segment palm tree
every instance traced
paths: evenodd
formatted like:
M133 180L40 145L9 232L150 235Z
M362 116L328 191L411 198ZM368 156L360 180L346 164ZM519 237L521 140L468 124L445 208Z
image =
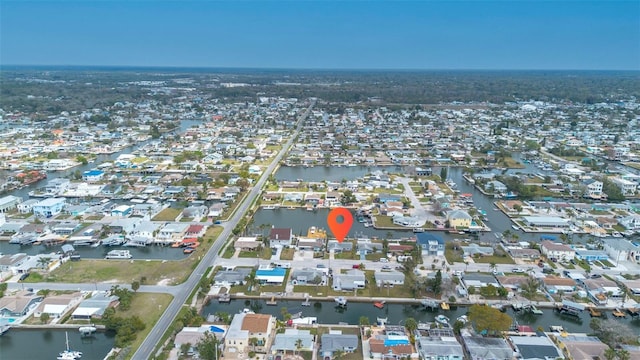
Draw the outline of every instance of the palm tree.
M629 351L628 351L625 349L621 349L619 350L618 350L616 355L619 360L629 360L631 359Z
M414 318L410 317L405 320L405 327L410 334L414 334L413 333L417 328L417 322Z
M341 359L344 354L344 351L340 349L333 351L333 358L339 360L337 359Z
M495 262L490 262L489 267L490 265L490 269L493 271L491 272L495 272L497 268L497 266Z
M252 347L252 351L255 352L255 347L258 343L258 339L254 337L250 337L252 338L249 338L249 345L253 346Z
M295 346L296 348L298 354L299 352L302 347L303 343L302 339L297 339L295 343ZM294 354L295 355L296 355L295 351Z
M51 259L47 257L40 257L38 260L38 264L42 269L46 269L46 268L51 261Z
M607 348L604 353L604 356L606 360L615 360L617 356L616 352L615 350L611 348Z

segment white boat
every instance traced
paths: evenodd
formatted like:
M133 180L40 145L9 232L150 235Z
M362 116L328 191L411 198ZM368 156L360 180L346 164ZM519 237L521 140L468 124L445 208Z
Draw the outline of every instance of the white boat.
M79 359L82 357L82 353L83 352L70 350L68 337L68 333L66 332L65 331L66 344L66 348L67 349L62 352L60 352L58 357L56 358L59 360L74 360Z
M455 320L461 322L462 324L466 324L468 321L468 317L467 315L463 315L459 317Z
M342 307L346 307L347 303L347 299L344 297L338 297L334 299L337 305Z
M131 259L132 257L129 250L113 250L108 252L105 258L108 259Z
M564 330L563 326L559 325L553 325L549 327L552 332L560 333L564 332Z
M423 228L413 228L413 232L416 233L421 233L425 231L425 229Z
M513 226L512 224L512 228L515 230L519 230L519 227L518 226L514 224Z
M386 324L388 320L388 318L384 317L386 318L377 317L377 323L380 327L381 326L387 325Z
M443 325L449 325L449 318L443 315L438 315L437 317L436 315L435 321Z
M83 326L79 328L79 332L83 335L85 336L90 335L95 332L96 332L97 328L93 326Z

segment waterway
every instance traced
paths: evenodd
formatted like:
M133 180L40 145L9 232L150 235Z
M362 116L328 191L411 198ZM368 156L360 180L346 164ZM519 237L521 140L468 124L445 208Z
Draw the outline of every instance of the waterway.
M213 300L210 304L204 307L202 313L205 317L220 312L235 314L246 308L256 312L270 314L282 320L282 307L286 308L290 314L301 312L303 317L316 317L319 324L337 324L342 321L352 325L358 325L361 317L366 316L371 324L375 324L378 318L387 318L389 325L397 325L411 316L419 322L433 322L438 314L446 315L452 323L458 317L467 313L469 307L461 306L453 306L450 311L436 310L437 311L427 310L420 305L396 304L386 304L383 310L373 307L371 302L365 303L349 302L346 309L336 307L333 302L311 302L313 306L307 307L301 306L302 301L278 301L277 306L267 306L264 300L235 300L227 304L221 304ZM569 332L589 333L590 315L585 311L577 318L561 315L551 309L543 309L544 313L540 315L525 313L515 314L510 307L506 312L515 319L519 325L529 325L536 329L541 326L547 332L552 325L561 325ZM640 333L640 320L637 316L634 320L628 317L615 320L629 325L633 331ZM613 318L610 312L606 312L609 319Z
M0 359L26 360L55 359L59 353L65 350L65 330L50 329L46 330L18 329L11 329L0 337ZM90 337L81 337L76 329L68 329L69 345L72 350L80 351L83 353L82 360L102 360L108 353L114 345L115 333L111 332L98 332Z

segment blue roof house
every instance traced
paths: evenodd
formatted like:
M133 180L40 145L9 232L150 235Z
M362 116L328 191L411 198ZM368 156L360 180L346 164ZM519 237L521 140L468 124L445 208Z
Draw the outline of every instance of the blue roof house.
M97 182L102 180L104 176L104 172L100 170L88 170L90 171L85 171L83 174L83 180L89 182Z
M439 256L444 256L445 250L445 241L440 237L427 232L417 233L417 240L418 246L422 247L422 254L426 255Z

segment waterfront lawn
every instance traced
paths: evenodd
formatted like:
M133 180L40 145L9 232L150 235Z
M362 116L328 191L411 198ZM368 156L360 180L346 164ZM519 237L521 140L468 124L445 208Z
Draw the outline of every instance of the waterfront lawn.
M182 211L182 209L168 208L166 208L152 218L152 221L175 221L175 220Z
M301 294L307 293L311 297L317 296L321 296L323 297L327 296L328 288L328 286L323 286L317 285L319 286L311 285L294 285L294 293Z
M459 262L464 262L462 249L460 248L461 244L446 242L445 249L445 259L446 257L448 264L452 264L456 262L461 263Z
M378 228L388 228L403 229L407 229L407 228L393 223L393 219L389 216L385 216L379 215L380 216L375 216L375 226Z
M294 252L295 254L295 249L291 248L285 248L281 250L280 260L293 260ZM271 249L268 250L271 251Z
M498 165L501 165L508 168L516 168L520 169L525 168L525 166L511 157L500 158L502 159L498 163Z
M145 284L155 284L162 280L169 280L173 284L183 283L200 260L201 255L193 254L184 259L172 261L152 260L119 260L85 259L78 261L68 261L49 274L44 276L34 273L23 281L28 282L60 282L75 283L112 282L130 283L135 280L146 278ZM222 231L222 227L210 227L205 234L199 248L199 253L206 253ZM37 274L41 276L33 276Z

